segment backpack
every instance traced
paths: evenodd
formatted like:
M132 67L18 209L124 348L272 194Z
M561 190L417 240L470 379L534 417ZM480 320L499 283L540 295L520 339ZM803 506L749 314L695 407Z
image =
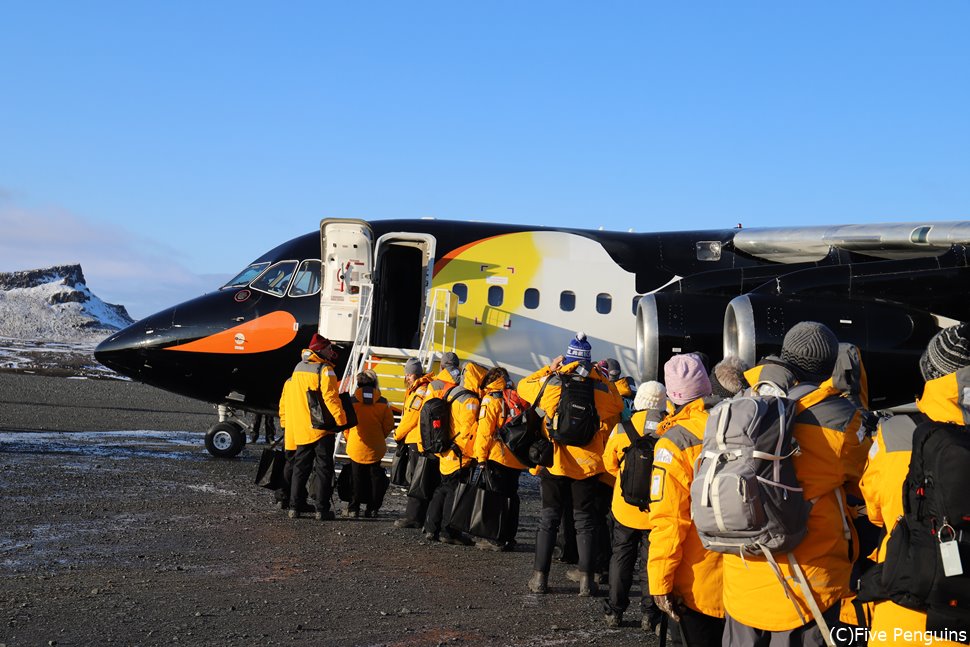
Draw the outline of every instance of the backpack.
M711 411L705 428L701 454L695 465L691 494L691 514L704 547L715 552L761 554L789 552L801 542L807 531L806 523L812 505L804 499L791 458L800 450L792 435L796 400L815 390L813 385L798 385L785 398L783 390L772 384L770 391L780 395L759 395L756 390L764 384L759 383L745 395L720 402Z
M442 397L434 397L426 400L421 408L419 425L421 437L421 442L425 452L431 454L441 454L452 448L454 444L454 437L451 427L451 404L460 395L470 393L467 389L456 386L452 386L442 394Z
M966 426L933 421L922 413L911 417L916 426L913 436L913 449L908 473L903 485L903 513L892 530L886 546L885 561L869 569L861 580L859 597L865 601L889 599L899 605L927 613L926 632L961 631L970 636L970 499L966 496L970 488L970 435Z
M503 394L506 410L505 420L498 433L499 437L519 462L531 468L538 466L550 467L553 463L553 444L541 434L542 419L535 410L549 381L545 380L534 402L531 406L513 390L507 388ZM515 398L515 407L519 406L518 402L524 404L525 408L515 413L509 405L510 396L506 396L510 391Z
M621 459L621 469L619 479L621 494L625 502L644 511L649 510L651 477L653 466L654 448L658 438L644 430L643 436L637 433L631 421L625 421L620 423L630 442Z
M600 420L594 402L594 380L574 373L560 373L559 377L561 382L560 400L551 424L548 428L551 439L559 444L583 447L590 443L599 429Z

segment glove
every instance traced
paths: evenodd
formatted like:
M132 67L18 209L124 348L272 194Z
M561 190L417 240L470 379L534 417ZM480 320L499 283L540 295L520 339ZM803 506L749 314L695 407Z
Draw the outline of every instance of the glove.
M654 601L656 605L661 611L665 613L675 622L680 622L680 616L678 610L679 604L672 594L654 596Z

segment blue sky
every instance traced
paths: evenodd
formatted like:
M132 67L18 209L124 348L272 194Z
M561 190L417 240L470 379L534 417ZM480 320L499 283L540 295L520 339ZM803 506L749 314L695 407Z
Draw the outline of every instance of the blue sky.
M322 217L471 219L643 231L721 227L970 218L970 2L957 2L679 3L639 2L96 2L0 3L0 271L81 261L91 288L106 300L125 303L136 317L201 293L279 242L314 229Z

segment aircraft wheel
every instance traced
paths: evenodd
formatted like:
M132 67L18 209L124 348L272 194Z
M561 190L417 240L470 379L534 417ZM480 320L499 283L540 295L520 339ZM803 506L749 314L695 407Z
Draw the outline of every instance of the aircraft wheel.
M231 422L219 422L210 427L205 437L205 446L211 455L221 458L231 458L237 456L242 450L246 441L242 428L238 424Z

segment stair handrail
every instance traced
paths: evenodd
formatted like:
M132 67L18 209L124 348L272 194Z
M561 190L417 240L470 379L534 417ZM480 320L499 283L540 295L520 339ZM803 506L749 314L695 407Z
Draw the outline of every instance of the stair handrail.
M371 318L373 305L372 300L373 293L372 284L368 281L360 282L360 293L358 303L356 335L346 365L343 377L340 384L340 392L353 392L356 388L356 376L363 368L366 352L370 342Z

